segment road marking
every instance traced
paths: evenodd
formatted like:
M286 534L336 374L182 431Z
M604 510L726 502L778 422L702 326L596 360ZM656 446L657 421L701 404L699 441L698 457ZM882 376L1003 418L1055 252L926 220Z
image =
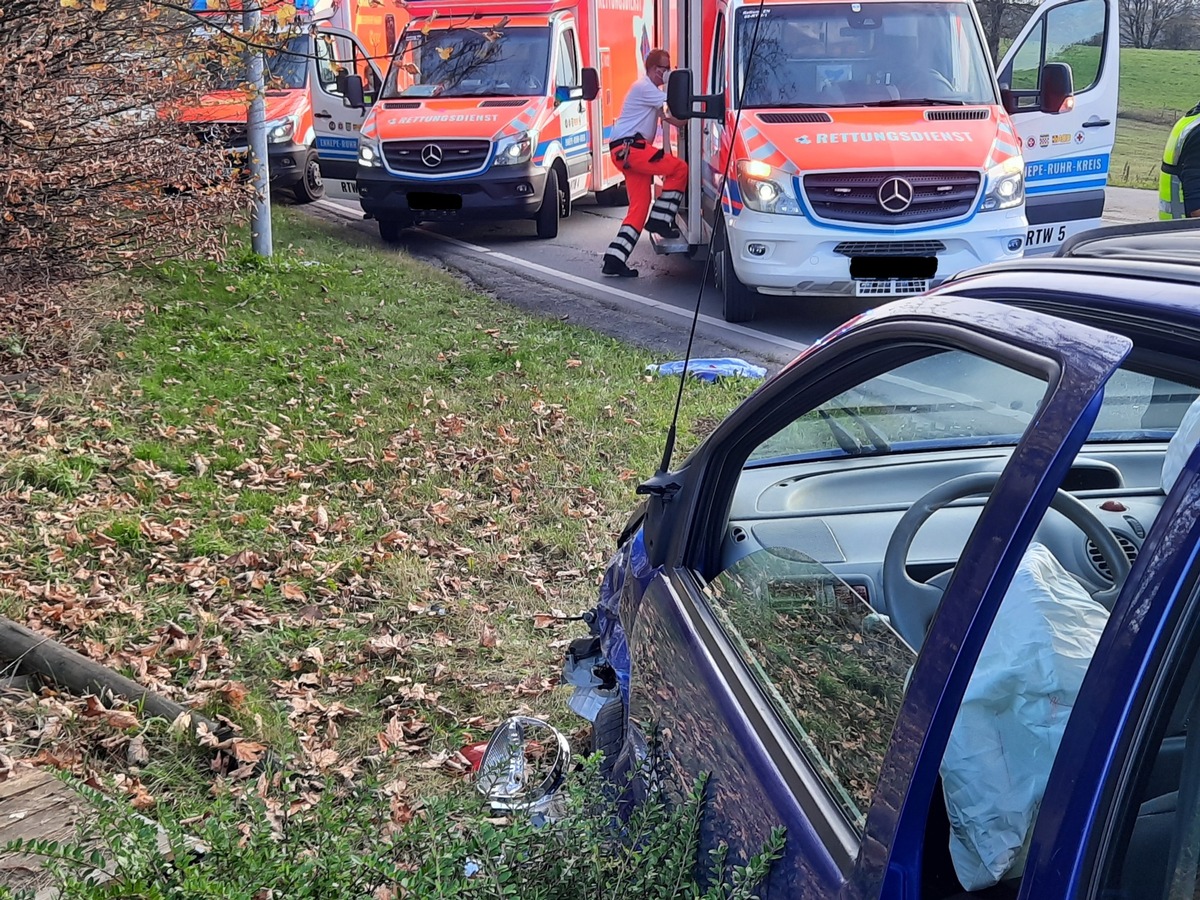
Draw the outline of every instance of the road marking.
M648 307L659 312L675 315L690 322L694 314L690 311L579 276L567 273L459 239L433 232L423 232L424 235L478 254L586 288L591 291L597 291ZM717 329L735 333L788 350L792 355L807 349L808 344L791 340L740 325L728 323L716 317L701 314L698 320ZM322 199L314 203L352 221L363 221L361 216L332 201Z

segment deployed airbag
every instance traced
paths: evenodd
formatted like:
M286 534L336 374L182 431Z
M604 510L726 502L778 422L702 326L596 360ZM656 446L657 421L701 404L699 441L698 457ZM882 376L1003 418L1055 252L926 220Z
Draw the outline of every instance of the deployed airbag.
M1052 765L1080 687L1109 615L1042 544L1034 543L1027 550L1003 600L980 655L954 725L940 771L951 828L950 849L958 880L967 891L979 890L1022 874L1031 834Z

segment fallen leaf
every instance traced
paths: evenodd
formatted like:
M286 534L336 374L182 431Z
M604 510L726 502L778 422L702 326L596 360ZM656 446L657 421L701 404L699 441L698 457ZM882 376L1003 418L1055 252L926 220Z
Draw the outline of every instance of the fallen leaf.
M498 638L494 626L490 624L485 624L479 640L480 646L487 648L493 648L497 646L498 642Z
M297 584L288 582L283 585L281 591L285 598L294 601L303 601L307 599L305 592Z

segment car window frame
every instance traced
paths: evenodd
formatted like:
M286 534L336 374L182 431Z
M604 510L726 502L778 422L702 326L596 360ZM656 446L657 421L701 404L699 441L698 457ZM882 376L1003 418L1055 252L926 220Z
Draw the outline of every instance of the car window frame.
M1075 409L1073 426L1059 436L1056 453L1041 469L1035 488L1024 498L1025 507L1000 556L1004 565L995 570L1004 583L984 592L971 610L960 610L939 627L942 611L935 618L930 640L958 637L958 649L942 678L927 671L939 661L934 654L920 654L914 668L913 685L930 681L948 686L955 713L992 619L1021 555L1011 548L1027 546L1069 464L1087 436L1099 407L1100 386L1120 365L1131 345L1127 338L1027 310L1004 310L1004 326L997 304L964 305L959 317L945 301L935 297L925 301L933 304L940 321L890 321L888 313L868 314L862 328L840 330L794 360L781 377L766 384L675 472L694 499L684 510L667 515L677 526L663 551L671 581L680 596L688 596L698 622L712 620L708 628L700 629L706 642L713 641L712 629L720 630L699 586L713 574L740 469L755 447L797 416L797 408L811 409L864 380L899 364L935 344L975 353L1046 378L1048 388L1042 415L1063 406ZM878 884L906 869L918 872L926 819L938 768L953 719L937 701L928 716L930 728L940 712L940 733L919 732L937 744L935 760L927 739L917 747L897 747L897 736L924 717L913 713L916 701L911 693L905 699L876 785L856 859L870 861L870 879ZM1014 337L1023 331L1011 320L1025 318L1087 342L1089 346L1068 369L1095 390L1086 398L1073 398L1074 385L1064 385L1064 347L1074 342L1049 338L1044 345ZM840 848L827 840L835 825L821 805L832 802L822 787L796 794L795 799L818 831L828 852L836 860ZM1005 491L1013 462L1037 453L1046 432L1025 430L993 494ZM784 727L771 715L755 731L773 758L786 758L777 729ZM754 684L745 663L727 648L712 658L744 684ZM920 830L916 837L902 833L912 814L902 808L913 791L925 795L919 811ZM651 499L644 527L656 530L665 520ZM997 515L990 499L978 521L992 525ZM888 308L896 316L921 307L921 300ZM971 311L986 312L982 307L992 307L986 323L972 319ZM971 625L985 605L991 605L980 628ZM899 853L903 858L898 868L882 863ZM868 366L857 352L875 347ZM966 549L980 538L978 524ZM820 779L802 762L807 775ZM691 527L707 520L707 528Z

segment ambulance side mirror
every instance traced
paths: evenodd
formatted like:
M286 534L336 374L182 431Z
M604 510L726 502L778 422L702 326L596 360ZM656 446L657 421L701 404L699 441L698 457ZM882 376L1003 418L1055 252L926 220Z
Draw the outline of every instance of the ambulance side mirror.
M599 95L600 87L600 81L598 71L594 68L585 66L582 70L582 81L583 99L589 102L593 100Z
M693 95L692 73L685 68L669 73L667 84L667 105L673 117L686 120L691 118L714 119L723 119L725 112L724 96L720 94L706 95ZM697 102L703 104L703 109L698 111L693 108Z
M351 108L358 109L365 108L364 86L361 76L354 74L345 77L343 85L343 104Z
M1069 65L1064 63L1046 63L1041 69L1040 92L1040 110L1046 113L1057 114L1071 111L1074 107L1074 96L1072 71Z
M1019 107L1018 98L1007 85L1001 85L1000 90L1000 97L1003 108L1011 115L1019 111Z

